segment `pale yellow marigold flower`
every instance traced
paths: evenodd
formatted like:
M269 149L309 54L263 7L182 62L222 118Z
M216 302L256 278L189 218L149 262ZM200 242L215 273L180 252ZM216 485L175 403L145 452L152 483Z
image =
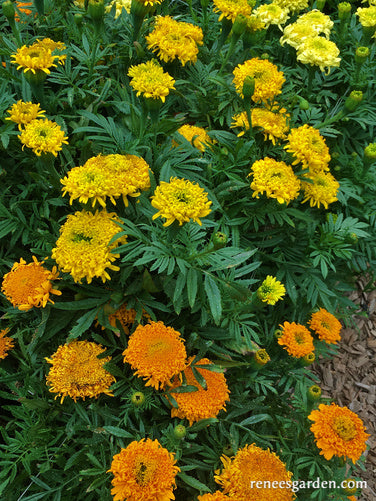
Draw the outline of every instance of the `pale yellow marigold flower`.
M40 109L40 104L35 104L31 102L24 102L20 99L18 102L13 104L11 108L7 111L11 116L4 118L18 124L19 130L22 130L22 126L27 124L36 119L44 116L45 110Z
M315 9L302 15L297 19L296 23L300 24L301 23L309 24L311 26L316 30L317 34L324 33L327 38L329 38L331 30L334 24L328 15L323 14L320 10Z
M50 357L46 357L45 360L52 365L47 376L47 383L50 392L58 394L55 397L61 396L61 403L63 403L64 398L69 396L76 402L78 398L97 398L102 392L112 397L113 395L109 389L112 383L116 382L115 378L104 368L104 365L112 360L110 356L98 358L98 356L103 354L106 350L102 346L93 342L76 340L59 347L55 353Z
M261 21L261 19L253 13L249 16L247 16L247 26L246 28L249 32L254 33L263 29L265 29L265 23Z
M308 7L308 0L273 0L273 3L276 4L292 13L295 13L305 9Z
M253 77L255 81L255 88L252 100L257 103L261 101L264 102L273 101L274 98L282 92L281 88L285 80L283 72L278 71L278 67L269 61L257 58L252 58L237 66L233 71L234 77L233 82L236 88L236 90L244 99L243 90L244 81L247 76Z
M359 16L359 21L363 27L376 27L376 5L372 5L372 6L364 8L358 8L355 15Z
M332 67L339 67L341 59L337 56L341 53L335 43L330 41L322 37L318 36L313 38L308 38L297 48L297 60L305 64L309 64L313 66L318 66L323 73L327 67L327 71L326 74L329 74Z
M253 163L249 176L254 177L250 186L253 191L252 196L257 198L265 192L267 198L275 198L281 204L288 203L298 197L300 186L300 181L295 175L291 167L281 161L277 161L267 157L262 160L258 160Z
M23 144L23 148L25 146L32 149L37 156L41 156L42 153L51 153L56 157L58 152L62 150L62 144L68 144L67 139L64 132L57 123L54 122L47 119L43 120L34 119L27 124L18 137Z
M289 25L284 28L283 35L280 39L280 43L282 46L286 43L296 49L298 49L304 41L308 38L312 38L317 36L317 32L311 25L304 23L294 23Z
M105 208L107 196L114 205L117 198L122 197L125 205L128 206L128 196L133 197L138 197L141 191L147 190L150 186L149 166L144 159L135 155L129 155L112 154L108 155L100 155L90 158L83 166L75 167L69 171L66 177L60 181L64 185L63 192L64 197L68 192L70 196L70 205L76 199L85 204L90 200L93 207L98 203Z
M162 61L169 62L177 58L181 62L183 66L188 62L194 63L197 61L198 49L198 45L203 45L203 33L201 28L190 23L182 22L174 20L171 16L157 16L154 29L146 38L148 48L154 52L158 52L158 56Z
M301 162L304 168L309 168L311 173L316 173L329 170L329 166L328 165L331 159L328 147L324 138L317 129L305 123L304 125L297 128L292 128L288 137L288 142L284 147L288 152L292 153L295 159L292 164L296 165Z
M277 301L283 298L286 292L284 285L279 281L275 277L268 275L261 285L257 290L257 295L262 302L265 302L270 305L275 305Z
M164 226L169 226L176 220L180 225L191 220L201 225L200 219L208 215L211 211L210 206L212 202L208 200L207 193L196 183L183 179L171 178L169 183L161 181L151 198L152 200L151 205L159 211L153 215L153 220L161 216L166 219Z
M269 27L271 25L277 25L282 31L282 25L286 23L290 16L288 14L289 10L285 9L273 2L274 3L268 4L261 4L258 8L254 10L254 14L265 24L265 27Z
M114 18L116 19L120 16L123 9L125 9L128 14L130 13L131 6L132 0L113 0L106 6L105 11L106 13L110 13L114 5L115 5L115 13Z
M302 187L304 191L304 198L302 203L309 201L311 207L317 206L319 209L322 204L326 210L328 209L328 205L338 200L337 195L340 184L338 182L331 173L322 172L317 174L310 174L303 177L310 179L311 182L302 181Z
M128 72L128 76L131 77L130 86L137 92L137 96L143 95L146 98L159 99L164 102L171 89L174 89L175 80L167 73L163 71L163 69L156 60L151 60L135 66L131 66Z
M76 283L81 283L84 277L90 284L95 276L101 279L103 283L111 278L106 269L118 271L119 267L112 264L120 255L112 252L120 245L127 243L125 235L110 244L114 236L121 231L116 214L104 211L93 213L85 211L77 212L69 216L60 230L60 236L56 243L56 247L52 251L52 257L63 272L70 273Z
M277 141L286 139L289 128L288 124L290 116L283 107L276 112L262 108L253 108L251 111L252 127L260 128L265 140L270 139L274 146ZM243 136L246 130L249 130L249 124L246 111L233 116L233 122L230 128L241 127L245 129L236 135L239 137Z
M205 129L201 127L186 124L180 127L177 132L184 137L187 141L191 142L191 144L202 152L204 152L206 146L212 144L213 142L209 135L207 134ZM178 143L175 141L172 142L174 147L178 146Z
M246 0L213 0L214 6L213 12L220 13L219 22L224 18L228 19L234 22L237 16L241 14L245 16L249 16L252 11L252 3Z

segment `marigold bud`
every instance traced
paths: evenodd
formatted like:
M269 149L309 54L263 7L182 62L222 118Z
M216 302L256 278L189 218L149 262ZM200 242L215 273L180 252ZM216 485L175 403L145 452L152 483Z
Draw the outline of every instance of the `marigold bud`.
M357 484L355 479L353 478L349 478L345 480L344 480L342 484L342 486L343 490L346 494L351 495L356 493L358 489L357 488Z
M276 339L280 338L283 334L282 330L278 329L276 331L275 329L274 335Z
M299 104L299 108L302 110L307 110L311 107L310 106L309 102L305 99L301 98Z
M8 20L10 23L15 17L15 9L12 1L10 0L8 0L2 3L2 10L4 15Z
M229 457L234 455L234 452L232 447L231 444L227 444L227 445L223 447L222 451L224 455L229 456Z
M251 99L254 93L255 89L255 79L252 77L248 75L244 80L242 91L243 94L245 99Z
M257 368L260 368L264 366L270 361L270 357L266 350L264 349L259 349L254 353L254 357L253 359L254 363Z
M83 19L84 19L82 14L80 13L76 13L74 16L74 21L77 27L81 27L83 23Z
M136 392L132 394L131 399L132 403L137 407L141 407L144 403L145 399L145 395L141 392Z
M317 385L312 385L308 390L307 395L308 399L310 402L314 402L320 399L321 395L322 392L320 387Z
M301 358L300 359L302 365L305 366L311 365L315 360L315 355L312 351L312 353L308 354Z
M340 20L345 21L350 18L351 14L351 4L347 2L342 2L338 4L338 15Z
M368 57L369 57L370 51L368 47L365 47L361 46L356 49L355 56L355 61L356 63L361 65L364 64Z
M376 161L376 143L370 143L364 150L364 154L365 158L370 162L368 163L372 163Z
M348 112L352 112L358 107L361 102L363 98L363 92L361 91L352 91L345 101L345 105L344 106L346 111Z
M221 232L215 232L212 237L212 241L214 245L214 249L218 249L223 248L226 244L228 240L228 236L225 233Z
M345 241L346 243L355 244L358 242L358 237L355 233L351 232L353 233L348 233L345 237Z
M239 14L236 18L233 24L232 30L233 34L239 37L243 34L246 28L247 24L247 19L245 15Z
M186 435L186 430L185 426L181 425L176 425L173 432L175 438L180 439L184 438Z
M98 21L103 20L104 14L105 12L105 8L103 0L89 0L87 12L92 19L94 21Z

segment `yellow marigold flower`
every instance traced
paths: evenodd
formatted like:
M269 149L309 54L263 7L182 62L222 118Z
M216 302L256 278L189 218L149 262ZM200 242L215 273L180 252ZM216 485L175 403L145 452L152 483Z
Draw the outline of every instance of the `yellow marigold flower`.
M229 497L224 494L220 491L216 491L213 493L209 493L202 495L198 496L198 501L228 501L229 499Z
M25 146L32 149L37 156L41 156L42 153L51 153L56 157L58 152L62 150L62 144L68 144L67 139L68 139L64 132L57 123L47 119L43 120L35 119L26 124L20 135L18 136L24 147Z
M219 22L224 18L228 19L234 22L237 16L241 14L245 16L249 16L252 11L252 3L245 0L213 0L214 6L213 10L217 13L220 13Z
M278 344L282 345L289 355L297 358L301 358L313 352L314 350L313 338L308 329L303 325L295 323L284 322L284 324L279 326L282 328L282 335L278 339Z
M277 141L286 139L289 128L288 124L290 116L283 107L276 112L262 108L253 108L251 111L252 127L260 128L265 140L270 139L274 146ZM233 121L232 128L241 127L244 129L237 136L240 137L245 134L245 131L249 130L249 124L246 111L233 116Z
M282 30L281 25L285 24L289 18L288 11L287 9L283 8L275 2L270 3L272 4L263 4L258 7L253 13L264 23L266 28L272 25L276 25Z
M60 52L67 49L66 45L62 42L56 42L49 38L45 38L43 39L37 39L37 43L36 41L30 48L36 48L40 47L44 49L50 50L52 54L55 51ZM60 64L64 64L64 63L66 59L66 54L57 54L57 59Z
M208 200L207 193L197 184L187 180L175 178L171 178L169 183L162 181L155 191L152 197L151 205L159 211L151 217L153 220L159 217L167 219L163 226L169 226L176 220L181 225L186 222L192 220L202 226L200 218L207 216L211 211L209 206L213 203Z
M297 49L297 60L305 64L309 64L313 66L319 66L320 70L324 72L326 67L328 69L326 74L329 74L332 67L339 67L341 59L338 56L340 52L335 43L330 41L325 38L318 36L311 38L307 38Z
M175 378L174 387L171 391L171 394L178 404L178 408L171 407L171 417L177 417L181 419L187 418L190 425L202 419L216 418L221 409L225 410L226 401L229 401L229 391L224 374L197 367L198 372L203 376L206 382L206 390L197 382L192 370L189 366L183 371L188 385L196 386L197 391L182 393L175 393L173 390L181 386L180 378ZM204 358L197 362L197 365L202 365L213 364L209 359Z
M27 311L34 307L45 307L48 302L55 304L50 298L50 294L61 295L61 291L53 289L52 280L58 279L58 273L55 266L51 271L42 266L44 261L38 262L37 258L33 255L33 262L28 264L21 258L19 263L14 263L10 272L4 275L1 290L12 305L22 311Z
M52 365L47 376L47 383L50 392L58 394L55 397L61 396L61 403L63 403L64 398L69 396L76 402L78 398L92 397L97 398L99 394L104 393L112 397L113 395L109 388L116 380L109 372L105 370L104 365L110 361L112 357L97 358L106 350L102 346L93 342L76 340L64 345L59 346L56 352L50 357L46 357L45 360Z
M315 9L302 15L297 19L296 23L300 24L301 23L310 25L316 30L317 34L324 33L327 38L329 38L331 29L332 29L334 24L328 15L323 14L320 10Z
M263 60L258 58L253 58L237 66L233 71L234 77L233 82L239 95L243 98L244 96L242 91L245 78L249 75L255 79L255 90L252 99L256 103L261 101L266 102L273 99L282 92L281 89L285 79L283 75L274 64L267 60Z
M135 0L135 2L140 4L141 5L145 7L149 7L147 6L153 7L153 6L161 4L163 0Z
M370 6L365 8L361 8L359 7L356 12L356 15L359 16L359 20L362 26L365 27L375 27L376 29L376 5L372 5Z
M319 172L321 173L307 175L304 177L310 179L311 182L302 181L302 187L304 191L304 198L302 203L309 201L311 207L317 206L319 209L321 204L327 209L329 204L338 200L337 195L340 184L338 182L331 173Z
M180 469L175 464L174 454L162 447L158 441L147 438L131 442L125 449L121 449L120 453L114 456L111 466L110 471L114 476L112 483L113 487L111 493L114 497L114 501L169 501L175 498L173 490L176 486L175 478Z
M140 191L146 190L150 187L149 166L143 159L135 155L129 155L111 154L109 155L100 155L90 158L83 166L75 167L69 171L67 175L61 182L65 187L62 189L64 197L68 192L70 195L70 205L77 197L81 203L86 203L91 199L93 208L97 202L104 208L106 207L106 198L108 197L114 205L116 203L116 199L122 196L125 206L129 206L127 196L136 197L140 195Z
M284 285L279 281L277 281L275 277L268 275L261 285L257 291L257 295L261 301L268 303L266 304L274 305L281 299L282 299L286 292Z
M14 347L14 343L13 338L7 336L8 332L9 332L9 328L5 328L7 329L0 330L0 360L5 359L8 354L8 351L12 349Z
M40 104L34 104L31 102L24 102L20 99L18 102L13 104L11 108L7 112L11 115L5 118L18 124L19 130L22 130L22 125L25 125L36 119L44 116L45 110L40 109Z
M308 38L312 38L317 36L316 30L310 24L302 23L292 23L284 28L283 35L280 39L280 43L282 46L286 43L296 49L298 49L303 42Z
M116 19L120 16L123 9L125 9L128 14L130 13L131 6L132 0L112 0L105 8L105 13L110 13L114 5L115 5L115 14L114 18Z
M198 45L203 45L203 33L201 28L190 23L182 22L174 20L171 16L157 16L154 29L146 38L148 48L154 52L158 52L158 56L162 61L169 62L177 58L179 59L183 66L188 62L194 63L197 61Z
M265 23L263 23L260 18L253 13L249 16L247 16L247 23L246 28L248 32L254 33L261 30L265 28Z
M331 343L337 343L341 338L340 333L342 326L339 320L333 315L323 308L319 308L321 309L317 312L313 313L310 320L308 324L313 331L318 335L320 340L323 340L330 344Z
M36 44L34 44L29 47L25 46L18 48L16 54L10 55L14 59L13 64L17 64L17 70L22 69L26 73L29 71L35 74L38 72L43 72L49 75L51 67L56 67L55 60L60 58L58 55L52 55L52 51L49 49Z
M265 192L267 198L275 198L281 204L288 203L299 195L300 181L295 175L291 167L281 161L279 162L273 159L267 157L262 160L258 160L253 163L249 176L253 176L253 180L250 186L253 191L252 197L259 198L259 195Z
M60 230L60 236L56 243L56 247L52 251L52 258L55 259L59 267L62 271L70 273L76 283L81 283L83 278L86 278L88 283L91 283L94 277L101 278L103 283L111 278L106 269L118 271L119 267L112 264L119 255L112 252L120 245L126 243L126 236L123 236L111 244L108 244L114 236L120 232L120 228L116 223L118 220L115 213L107 213L106 211L96 212L95 214L85 211L78 212L74 214L68 215L67 221L63 225Z
M319 410L313 410L307 418L315 423L309 428L314 434L317 447L322 450L320 452L328 461L334 456L348 458L354 463L358 460L366 449L366 442L370 435L365 432L365 428L363 422L356 414L346 407L341 407L333 403L331 405L319 404Z
M294 13L298 12L307 8L309 3L308 0L273 0L273 3L276 4L284 9L287 9L289 12Z
M305 123L302 127L291 129L290 133L287 138L288 142L284 147L288 152L292 153L295 158L292 165L295 165L301 162L304 168L309 168L310 173L318 173L329 170L328 165L331 159L327 145L325 140L317 129L306 124Z
M200 151L204 153L206 145L214 143L211 139L204 128L187 124L180 127L177 131L180 135L182 135L185 139L193 144L193 146L200 150ZM178 146L178 143L175 141L173 141L173 146Z
M136 369L135 373L138 377L142 377L146 381L145 385L154 387L156 389L163 388L169 383L171 379L185 368L187 355L183 340L180 333L171 327L166 326L163 322L151 322L143 326L139 325L130 337L127 348L123 351L124 361L130 364L132 369Z
M128 76L132 78L130 84L137 93L137 96L143 95L146 98L159 99L163 102L171 89L174 89L174 85L175 81L168 73L164 72L162 67L154 60L134 66L131 66L128 72Z
M284 485L288 485L287 482L291 484L292 473L286 470L286 466L275 453L268 449L264 450L258 447L255 444L247 445L243 448L238 450L234 458L230 458L224 455L220 458L223 465L222 471L216 470L214 477L216 482L222 486L224 494L228 494L230 499L236 499L236 501L248 501L253 500L266 501L270 501L271 498L279 501L294 501L295 495L292 491L291 486L288 488L277 487L272 489L264 487L258 488L255 485L258 480L280 483L284 481Z

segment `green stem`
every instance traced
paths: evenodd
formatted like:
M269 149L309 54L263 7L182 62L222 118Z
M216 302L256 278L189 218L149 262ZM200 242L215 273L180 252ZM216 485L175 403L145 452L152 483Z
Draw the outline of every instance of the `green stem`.
M314 126L318 129L324 127L333 123L341 119L345 116L345 112L342 110L339 112L331 118L328 119L323 122L320 123Z
M309 94L312 90L312 86L313 80L315 73L316 69L315 66L311 65L309 67L308 73L307 90Z
M222 64L218 73L219 76L227 64L227 63L235 48L235 46L239 38L239 36L235 36L234 33L231 38L230 44L225 58Z
M223 18L222 21L222 28L221 33L216 50L217 50L217 57L218 57L223 46L232 28L232 21L227 19L228 18Z

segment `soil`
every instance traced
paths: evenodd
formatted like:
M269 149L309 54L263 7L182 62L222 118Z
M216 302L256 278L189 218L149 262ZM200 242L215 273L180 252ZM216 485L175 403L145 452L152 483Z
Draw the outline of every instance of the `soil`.
M320 379L323 396L331 399L340 406L347 406L361 418L366 428L367 432L371 435L367 442L368 448L365 454L365 471L359 468L356 477L367 482L367 488L362 491L359 501L376 501L376 495L376 290L369 292L364 291L367 279L358 279L358 291L351 293L350 298L354 303L359 304L359 314L352 317L354 327L343 328L341 335L340 348L337 355L331 359L320 360L314 364L313 369Z

